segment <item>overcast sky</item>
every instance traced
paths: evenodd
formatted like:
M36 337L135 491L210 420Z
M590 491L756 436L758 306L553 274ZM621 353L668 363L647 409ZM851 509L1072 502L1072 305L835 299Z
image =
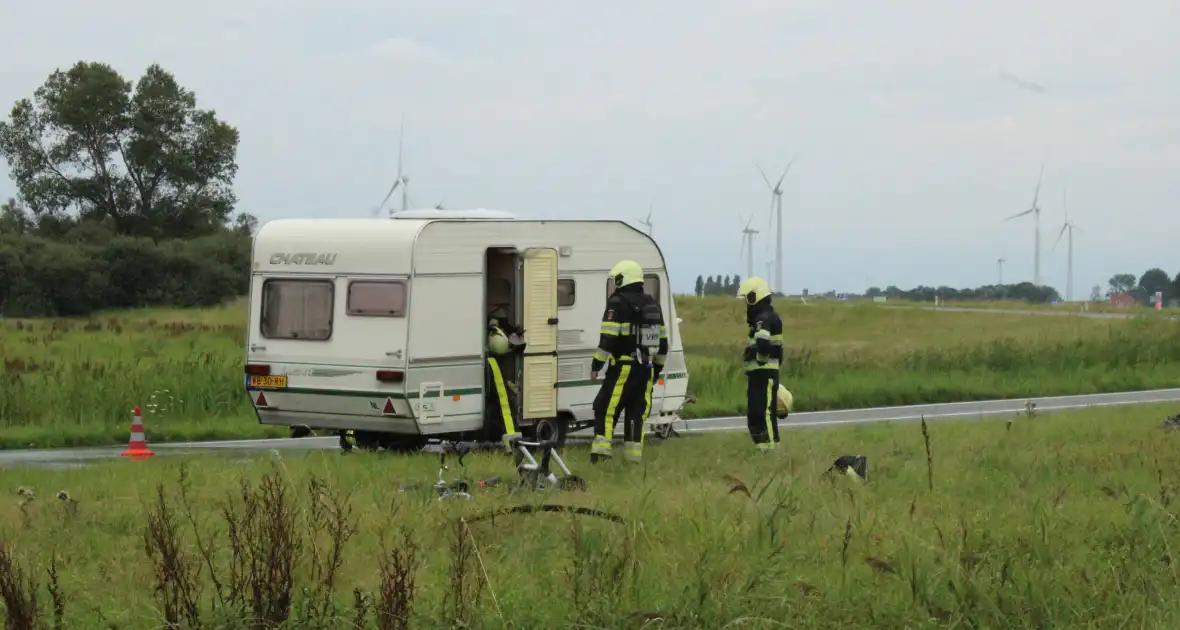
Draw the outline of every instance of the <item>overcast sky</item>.
M406 114L405 162L412 205L502 208L524 217L637 219L655 198L654 225L678 290L689 290L696 274L745 273L738 214L756 213L755 272L765 276L774 241L766 231L770 196L755 163L776 179L791 156L799 155L783 186L785 282L788 291L861 290L871 284L976 286L997 281L997 258L1005 255L1004 281L1032 280L1034 236L1031 216L1004 224L1004 217L1029 207L1042 160L1047 158L1042 193L1042 280L1065 291L1065 242L1050 252L1062 223L1062 187L1069 178L1070 215L1083 230L1075 236L1075 300L1114 273L1163 266L1171 275L1180 271L1177 249L1180 151L1180 2L1139 0L1122 4L1092 0L886 1L507 1L216 0L179 4L150 0L61 0L49 3L8 1L0 13L0 105L30 95L52 70L84 59L110 63L131 79L157 61L240 131L238 207L261 218L367 216L389 188L396 168L399 116ZM16 194L10 181L2 180L0 196Z

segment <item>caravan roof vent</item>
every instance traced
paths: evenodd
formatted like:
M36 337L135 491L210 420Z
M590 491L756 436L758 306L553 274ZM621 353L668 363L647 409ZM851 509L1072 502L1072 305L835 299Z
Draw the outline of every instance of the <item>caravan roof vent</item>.
M419 209L396 212L390 216L394 219L437 219L444 220L448 219L455 220L511 220L517 217L513 214L508 212L478 208L478 209L447 210L431 209Z

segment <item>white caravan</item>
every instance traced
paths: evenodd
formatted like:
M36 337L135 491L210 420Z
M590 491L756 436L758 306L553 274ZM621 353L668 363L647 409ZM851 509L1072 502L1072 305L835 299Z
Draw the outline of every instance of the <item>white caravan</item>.
M666 320L670 348L662 378L654 387L650 423L659 425L677 420L687 392L687 368L665 261L657 244L645 233L615 220L515 220L511 214L488 211L422 211L375 219L283 219L266 222L254 236L246 348L245 385L261 424L355 431L358 447L408 449L423 446L429 438L499 440L485 430L485 349L488 317L498 316L525 329L526 353L502 361L504 373L520 387L515 414L522 431L538 439L563 439L567 432L593 425L592 403L601 383L589 380L591 357L598 343L601 317L611 289L607 272L620 259L633 259L645 268L645 289L660 301Z

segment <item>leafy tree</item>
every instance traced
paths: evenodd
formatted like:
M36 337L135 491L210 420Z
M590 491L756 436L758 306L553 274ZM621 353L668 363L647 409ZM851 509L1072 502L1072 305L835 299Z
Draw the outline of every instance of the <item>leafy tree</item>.
M1112 294L1130 292L1136 285L1135 276L1132 274L1123 273L1116 274L1109 279L1108 283Z
M1172 283L1172 294L1173 299L1180 298L1180 273L1178 273Z
M892 285L885 289L884 294L888 300L907 300L932 302L936 296L943 300L967 301L974 300L1017 299L1032 303L1044 303L1059 299L1059 294L1053 287L1037 286L1027 281L1014 285L991 285L968 289L958 289L946 286L935 287L919 286L906 291ZM865 295L879 295L880 289L870 288ZM836 291L830 291L825 295L836 297Z
M235 218L233 222L233 231L247 237L253 236L257 232L258 226L258 219L249 213L240 213Z
M718 296L725 295L731 296L736 294L737 289L740 284L740 277L736 275L731 276L730 275L707 276L703 281L698 276L698 285L702 295Z
M49 239L32 234L18 235L0 234L0 312L6 316L27 317L85 315L99 309L163 306L184 307L212 305L246 292L249 280L250 240L231 230L195 239L154 241L143 237L115 236L98 222L83 222L69 232L64 239Z
M1140 277L1139 284L1145 294L1146 300L1151 300L1156 292L1161 292L1165 300L1169 299L1172 286L1172 280L1166 272L1158 268L1153 268L1148 270Z
M170 73L153 63L134 86L107 64L80 61L67 71L55 70L32 97L15 102L8 122L0 122L0 153L8 162L21 198L45 234L59 235L69 229L65 224L82 221L109 223L116 234L157 238L191 238L224 230L237 200L231 188L237 170L236 153L240 135L235 128L217 118L212 110L197 109L195 94L181 87ZM251 217L238 225L251 225Z
M1096 284L1092 288L1090 295L1090 302L1096 302L1101 301L1102 297L1102 293L1101 286Z
M0 234L24 234L28 232L32 229L33 225L31 218L17 203L15 199L10 199L6 202L0 205Z
M704 295L704 291L705 283L704 279L701 275L697 275L694 288L694 292L696 296L700 297Z

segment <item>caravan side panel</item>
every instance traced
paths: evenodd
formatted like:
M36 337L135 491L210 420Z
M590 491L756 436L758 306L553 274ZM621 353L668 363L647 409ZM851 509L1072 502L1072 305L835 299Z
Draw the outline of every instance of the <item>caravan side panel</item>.
M265 393L266 406L258 408L260 422L415 433L405 383L378 381L378 370L404 371L408 323L404 307L413 298L410 283L412 240L424 222L394 222L387 220L317 220L289 219L267 222L259 231L254 241L246 360L247 364L267 365L271 375L285 377L286 384L262 391L245 384L257 406L260 394ZM390 301L401 302L400 312L366 311L366 304L382 304L385 309ZM291 288L310 283L327 288L322 292L302 293ZM394 401L394 414L382 413L387 399ZM356 288L356 309L350 307L352 288ZM322 330L315 338L307 333ZM269 285L270 297L263 306Z
M431 392L441 387L443 393L437 407L426 408L423 414L421 405L430 404L433 395L414 397L415 415L422 417L442 416L441 422L421 424L424 433L480 429L483 421L483 351L487 326L483 319L483 281L478 266L473 273L447 275L415 273L412 281L414 293L410 308L409 355L406 390L413 396L421 393L424 383Z
M385 275L406 275L411 268L413 244L419 232L429 222L416 220L360 219L284 219L266 222L259 230L255 238L252 270L266 272L307 272ZM328 259L316 259L320 255L332 256L330 264L324 264Z
M663 383L654 388L651 421L676 417L685 400L687 375L672 297L672 292L661 251L649 236L619 221L448 221L433 222L423 228L417 244L414 261L416 274L429 275L469 274L473 268L482 272L486 248L498 246L513 247L521 251L535 246L559 249L558 280L574 284L574 304L558 305L558 408L571 414L582 424L592 419L592 402L600 384L589 380L589 369L607 296L607 273L621 258L633 259L659 279L660 301L668 322L670 350Z
M664 264L659 252L649 237L619 221L518 221L435 221L424 227L419 237L414 260L416 273L433 274L470 273L471 269L482 270L485 252L488 247L503 246L514 247L522 251L532 247L568 248L569 257L563 256L558 265L564 272L576 260L577 270L601 270L605 283L605 273L623 257L633 259L647 269L663 269Z

